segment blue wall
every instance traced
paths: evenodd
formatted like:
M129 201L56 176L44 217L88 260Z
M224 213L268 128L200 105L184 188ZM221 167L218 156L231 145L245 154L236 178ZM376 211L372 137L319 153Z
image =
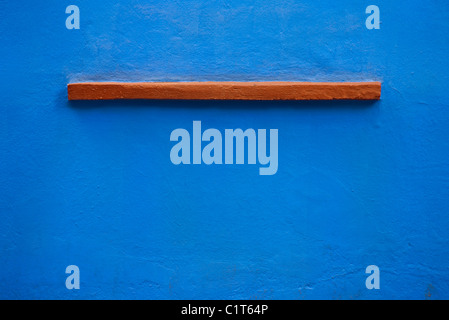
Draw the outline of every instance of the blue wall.
M293 1L151 1L137 0L121 1L0 1L1 114L0 121L0 298L255 299L310 299L449 298L449 176L448 31L449 11L447 1L331 1L315 0ZM211 102L155 101L67 102L66 83L88 81L234 80L383 81L383 90L380 102ZM222 166L193 165L175 166L170 161L170 132L178 127L191 130L194 119L202 121L203 129L279 129L279 170L275 176L258 176L258 165ZM381 30L367 30L365 8L372 3L381 7ZM81 290L67 290L65 268L73 263L81 269ZM81 30L67 30L65 8L72 3L80 6ZM367 290L365 268L374 263L381 271L381 290Z

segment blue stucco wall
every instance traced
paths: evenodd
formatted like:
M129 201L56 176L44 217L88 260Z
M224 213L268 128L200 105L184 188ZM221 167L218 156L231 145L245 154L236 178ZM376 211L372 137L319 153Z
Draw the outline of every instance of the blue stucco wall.
M447 1L334 1L314 0L292 1L137 1L51 1L0 1L1 114L0 121L0 298L118 299L373 299L396 298L406 299L449 298L449 174L448 33L449 9ZM67 102L66 83L88 81L236 80L382 81L383 90L380 102L213 102L153 101ZM201 120L204 128L279 129L279 170L275 176L258 176L258 165L222 166L193 165L175 166L170 161L170 132L177 128L191 129L193 120ZM72 3L79 6L81 13L81 30L67 30L65 8ZM367 30L365 8L373 3L381 9L381 30ZM67 290L65 268L74 263L81 271L81 290ZM372 264L380 267L381 290L367 290L365 268Z

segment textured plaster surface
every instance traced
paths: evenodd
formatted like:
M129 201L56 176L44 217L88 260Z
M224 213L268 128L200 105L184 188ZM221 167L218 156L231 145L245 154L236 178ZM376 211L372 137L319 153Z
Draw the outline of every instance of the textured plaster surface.
M1 112L0 123L0 298L37 298L264 299L361 299L404 298L424 299L449 298L449 176L448 29L449 13L447 1L378 1L374 3L356 0L330 1L293 1L61 1L0 1ZM67 102L67 83L90 81L382 81L382 99L377 102L82 101ZM192 121L200 120L204 129L279 129L279 169L275 176L259 176L255 165L214 166L198 165L174 166L169 160L171 131L177 128L192 130ZM81 30L65 29L65 8L74 3L81 9ZM81 290L65 289L65 268L74 263L81 270ZM365 268L373 263L381 270L381 290L365 289ZM365 8L373 3L381 9L381 30L367 30Z

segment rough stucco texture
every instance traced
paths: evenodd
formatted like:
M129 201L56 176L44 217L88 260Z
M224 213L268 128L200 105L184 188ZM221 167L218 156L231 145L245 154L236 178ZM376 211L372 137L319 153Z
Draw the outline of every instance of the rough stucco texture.
M228 299L312 299L449 298L449 178L448 29L449 13L447 1L319 1L315 0L293 1L50 1L0 1L1 114L0 121L0 298L73 298ZM67 83L89 81L206 81L382 81L382 100L375 102L104 101L67 101ZM204 129L279 129L279 170L274 176L258 176L258 165L173 165L170 161L170 132L178 127L192 131L192 121L200 120ZM73 263L81 270L81 290L65 289L65 268ZM367 30L365 8L372 3L381 7L381 30ZM365 268L373 263L381 269L380 290L365 289ZM81 30L67 30L65 8L72 3L80 6Z

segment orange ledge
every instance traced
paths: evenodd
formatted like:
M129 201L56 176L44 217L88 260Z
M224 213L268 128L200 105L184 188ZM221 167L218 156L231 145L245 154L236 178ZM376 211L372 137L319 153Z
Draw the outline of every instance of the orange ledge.
M89 82L85 83L76 83L68 84L68 100L102 100L125 99L147 99L170 100L379 100L381 93L381 82L375 82L257 82L141 82L137 83L115 82Z

